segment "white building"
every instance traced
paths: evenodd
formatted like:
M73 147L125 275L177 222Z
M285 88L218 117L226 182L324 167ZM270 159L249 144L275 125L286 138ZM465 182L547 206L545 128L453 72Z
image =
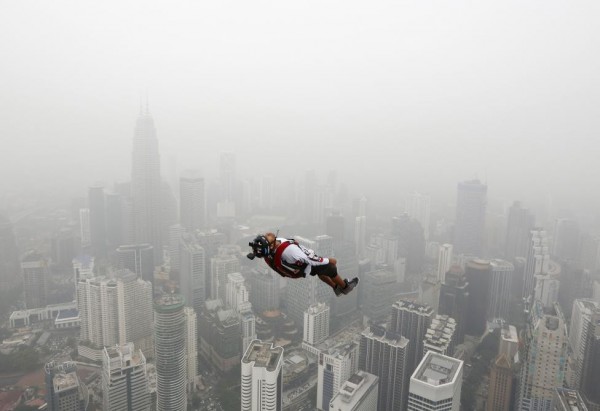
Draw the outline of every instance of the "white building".
M186 337L185 342L187 362L187 381L188 391L194 391L195 381L198 371L198 364L197 357L198 353L197 346L197 316L192 307L184 307L184 313L186 325Z
M517 332L516 327L512 325L507 325L509 326L504 326L501 330L501 336L499 348L499 355L504 354L512 361L511 365L514 363L518 362L518 357L519 341Z
M437 278L441 283L445 283L445 276L452 264L453 260L453 248L452 244L445 243L439 246L438 259Z
M95 261L94 257L87 255L80 255L72 260L73 271L74 279L75 286L79 280L83 280L95 277L94 276L94 265Z
M526 257L526 265L524 271L524 281L523 298L528 299L531 297L534 291L534 285L535 276L547 272L550 259L548 244L548 239L546 233L543 229L535 229L530 231L529 244Z
M353 342L335 346L319 353L317 392L317 400L316 409L328 411L330 402L341 387L344 381L348 380L358 369L359 344Z
M102 374L103 411L148 411L151 401L145 356L140 349L136 351L133 343L103 348Z
M303 342L313 346L322 342L329 337L330 307L325 303L317 303L310 306L304 313L304 321Z
M348 379L342 386L338 392L330 402L329 411L377 411L378 395L378 388L379 378L372 374L362 371L358 371Z
M241 411L277 411L282 409L282 380L283 348L274 346L270 343L264 343L259 340L254 340L249 346L244 355L241 361Z
M543 306L547 308L552 306L557 300L560 286L560 275L561 269L560 265L552 261L548 260L545 272L536 273L534 277L535 282L534 293L534 298L542 302Z
M245 303L248 303L249 295L246 287L245 286L245 280L241 273L237 272L233 273L227 274L227 283L225 289L226 290L225 297L226 306L235 310L239 312L240 307Z
M462 381L463 365L463 361L457 359L432 352L428 352L423 359L411 377L409 390L408 411L459 411Z
M211 259L211 288L210 293L211 299L216 299L220 298L222 301L226 301L226 286L228 279L228 274L239 273L241 269L240 262L237 256L231 254L230 250L226 248L219 248L219 254Z
M600 312L600 304L594 300L588 299L576 299L573 304L568 340L568 355L566 375L566 380L568 387L577 390L581 389L585 356L588 350L588 345L591 341L590 337L592 316L596 312Z

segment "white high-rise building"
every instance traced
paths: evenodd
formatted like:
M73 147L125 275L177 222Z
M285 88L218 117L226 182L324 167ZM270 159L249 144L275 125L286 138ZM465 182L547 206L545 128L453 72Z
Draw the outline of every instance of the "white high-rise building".
M441 283L445 283L445 276L452 264L453 258L453 248L452 244L447 244L447 243L439 246L438 261L437 278Z
M233 273L227 274L226 295L226 306L235 310L239 312L244 303L248 303L249 295L247 290L245 286L245 280L241 274L242 273Z
M108 279L104 277L98 277L90 279L80 280L77 286L77 301L79 314L81 319L80 336L80 340L89 343L97 349L102 349L102 347L116 345L119 341L119 311L117 287L117 281L113 279Z
M241 308L239 312L242 342L242 352L245 352L252 341L256 340L257 337L256 332L256 318L251 308L251 304L249 302Z
M90 216L90 212L89 208L80 208L79 211L80 233L81 239L81 244L83 248L87 247L91 245L91 239Z
M146 359L141 349L136 351L133 343L124 344L104 348L102 359L102 381L103 411L146 411L150 409L151 401L148 376L146 366Z
M547 262L547 270L544 272L536 274L534 278L535 282L534 293L534 299L541 301L544 307L551 307L557 300L560 287L560 275L561 269L560 265L550 260Z
M499 355L505 354L507 358L511 360L511 365L516 362L519 345L519 341L516 327L512 325L505 325L501 330L501 336L499 350Z
M510 301L510 295L511 283L514 271L514 266L510 263L503 260L495 259L490 261L491 269L491 281L489 294L490 298L488 306L487 320L491 322L498 319L506 320L508 318L508 314Z
M82 255L73 259L72 264L73 268L74 282L75 285L81 280L89 279L94 277L94 266L95 258L87 255Z
M600 312L600 303L590 299L576 299L573 304L569 333L567 366L566 375L566 381L568 386L573 389L580 390L582 382L585 356L588 351L588 346L591 341L590 336L590 332L592 332L592 317L596 312Z
M377 411L379 378L372 374L359 370L344 383L338 392L333 398L330 403L329 410L334 411Z
M143 280L134 273L129 270L118 270L115 274L115 278L117 282L118 319L119 329L119 344L124 344L132 342L139 348L148 352L153 349L152 327L153 323L152 306L153 296L152 283Z
M535 229L530 232L529 244L526 257L526 265L524 271L524 278L523 299L530 299L534 292L535 280L535 276L548 272L548 265L550 260L550 256L548 244L548 239L546 233L543 229Z
M325 351L320 351L319 356L317 391L317 410L328 410L330 402L341 387L343 383L351 377L358 369L358 365L359 345L354 342L343 342L342 344L329 348Z
M226 301L226 286L228 279L228 274L237 273L241 271L240 260L226 248L219 248L219 254L211 259L211 289L210 291L211 299L221 299L222 301Z
M276 347L270 343L265 343L259 340L254 340L247 349L241 361L241 411L278 411L282 409L282 373L283 355L284 349L281 347Z
M198 313L199 313L206 298L206 264L205 260L206 256L206 252L193 235L184 235L180 241L180 290L185 299L186 305L193 308Z
M186 327L186 337L185 342L187 362L187 381L188 391L194 391L195 381L198 371L198 364L197 357L198 353L197 346L197 316L193 308L189 307L185 307L184 312Z
M460 407L461 388L462 384L463 361L450 357L429 351L425 356L411 377L410 382L408 404L408 411L459 411Z
M355 218L354 234L354 238L355 250L356 255L361 256L364 252L366 245L366 216L359 216Z
M425 240L428 240L430 228L430 213L431 201L429 195L416 192L410 192L406 200L406 213L411 217L418 221L423 229Z
M322 342L329 337L330 307L325 303L317 303L310 306L304 313L304 319L303 342L314 346Z

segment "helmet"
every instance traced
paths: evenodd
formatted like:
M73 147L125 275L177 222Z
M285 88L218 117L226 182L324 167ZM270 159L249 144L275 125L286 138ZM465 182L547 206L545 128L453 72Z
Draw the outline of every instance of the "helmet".
M247 255L248 258L252 260L256 257L262 258L267 256L270 254L269 243L264 235L258 235L253 241L249 243L249 246L252 247L252 252Z

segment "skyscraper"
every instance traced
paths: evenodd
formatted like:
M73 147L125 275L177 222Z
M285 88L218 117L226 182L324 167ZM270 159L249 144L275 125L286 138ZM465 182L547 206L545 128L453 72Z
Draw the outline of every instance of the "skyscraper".
M510 296L511 282L514 271L514 266L507 261L496 259L490 261L491 271L491 276L489 296L489 301L487 313L487 320L491 322L498 319L507 320L509 312Z
M318 369L317 374L318 378L317 387L317 401L316 405L317 409L327 411L331 400L341 387L343 383L353 375L358 369L358 361L359 345L354 342L343 342L342 344L334 346L318 353Z
M578 390L582 390L585 364L590 362L589 354L590 352L590 345L593 340L592 336L595 330L595 326L593 319L600 316L600 303L590 299L576 299L573 304L569 333L568 350L568 357L566 375L566 380L568 387Z
M408 215L418 221L423 229L425 241L429 239L430 229L430 216L431 200L429 195L416 192L410 192L407 197L405 209Z
M345 381L340 389L330 402L330 411L377 411L378 396L379 378L372 374L359 370L346 381Z
M249 280L250 286L249 299L255 312L259 314L265 311L279 308L280 304L280 297L279 280L280 276L268 268L252 270Z
M491 266L489 261L485 260L476 259L467 262L465 269L465 273L468 284L467 288L469 295L468 309L465 327L465 333L471 335L480 336L485 332L488 308L490 300L491 278Z
M46 363L44 368L45 374L46 395L47 411L84 411L87 407L88 401L84 394L84 388L76 373L77 368L74 362L69 362L58 364L54 362Z
M530 231L527 253L526 254L526 263L524 271L524 278L523 299L531 299L534 291L535 279L536 275L547 272L550 257L549 254L548 241L546 233L543 229L535 228Z
M19 260L18 251L12 225L8 219L1 215L0 216L0 291L8 290L14 287L19 283L21 278L19 274Z
M198 374L198 363L197 358L198 354L197 345L197 315L192 307L185 307L184 310L186 334L185 337L186 359L187 381L188 391L194 391L195 379Z
M506 234L504 258L510 262L514 260L515 257L525 257L528 249L529 234L534 225L534 215L527 209L522 207L522 203L517 201L509 208Z
M131 190L134 221L134 242L139 244L148 243L154 247L154 263L159 264L162 260L162 243L161 232L162 228L161 217L161 189L160 162L158 143L154 121L147 108L145 112L140 113L136 124L133 141Z
M511 407L513 387L513 360L503 353L500 353L496 358L491 368L489 388L488 391L488 398L486 407L486 411L510 411Z
M441 286L438 312L442 315L447 315L455 319L457 323L456 332L456 340L457 344L461 344L464 340L465 333L468 314L468 306L469 300L468 283L464 273L460 266L452 266L445 276L445 283Z
M367 272L362 278L361 285L358 289L360 296L362 307L362 313L374 322L387 319L392 309L392 305L397 298L398 286L394 272L382 269Z
M516 409L520 411L546 410L550 409L555 389L562 387L565 375L567 336L566 324L558 303L550 308L544 308L540 301L534 301L525 333L525 337L521 371L519 383L519 392Z
M463 361L433 352L428 352L422 360L410 378L410 382L408 402L408 411L459 411L462 383Z
M579 252L580 231L577 222L571 219L565 218L560 218L556 220L554 230L554 238L552 252L553 257L562 260L573 261L577 259Z
M241 268L239 258L235 255L229 252L228 248L223 248L218 251L218 254L210 259L211 275L211 279L210 283L211 287L210 292L210 296L214 299L219 298L225 301L226 299L226 286L229 274L240 272Z
M554 393L554 395L552 411L588 411L588 408L585 403L578 391L565 388L557 388Z
M241 361L241 411L277 411L282 409L282 390L283 386L282 377L283 354L284 350L282 347L276 347L270 343L265 343L259 340L253 341L245 352Z
M377 410L405 410L407 406L410 373L407 356L407 351L409 340L400 335L387 332L383 327L372 326L362 332L361 337L359 355L359 369L371 373L379 378L378 403Z
M124 232L124 227L126 219L124 215L124 201L121 195L117 193L106 193L105 196L106 224L106 238L108 250L111 253L115 251L118 246L125 243L123 234Z
M191 233L198 229L204 228L206 224L206 210L205 187L204 178L201 177L198 171L190 171L185 172L180 179L180 217L181 225L187 229Z
M154 301L154 321L155 357L157 380L157 411L185 411L187 407L187 379L186 342L186 319L184 311L185 303L184 299L181 295L173 294L165 294Z
M221 300L206 300L198 317L199 341L199 349L202 354L211 364L222 372L226 372L230 370L239 363L242 343L243 343L242 334L241 319L239 313L232 309L226 308Z
M103 411L149 411L151 401L146 363L146 358L141 350L136 350L133 343L104 347L102 361L102 383Z
M42 255L34 251L29 251L23 258L21 264L21 268L23 275L23 281L25 297L25 304L27 309L39 308L47 306L47 287L49 272L47 262Z
M407 365L410 373L416 369L424 355L423 348L424 340L435 314L433 310L430 306L409 301L400 300L393 304L391 320L389 330L393 333L401 335L410 341L407 354Z
M145 281L149 281L154 286L154 255L155 251L151 244L133 244L131 245L122 245L118 247L116 251L117 267L121 269L127 269L135 273L139 277Z
M81 239L81 245L84 249L89 247L91 243L90 218L90 212L89 208L81 208L79 211L80 235Z
M587 336L588 340L586 347L586 351L584 355L584 364L581 383L581 393L590 411L600 411L600 390L598 390L598 381L600 381L600 310L595 310L591 318L591 326Z
M151 353L153 348L152 333L152 324L153 320L152 311L153 296L152 285L149 281L145 281L129 270L118 270L113 274L116 280L117 290L118 318L119 336L118 340L120 344L133 343L139 348Z
M456 253L469 255L479 257L483 256L484 233L485 219L487 200L487 186L478 180L471 180L458 183L457 192L455 238L454 245Z
M90 224L91 244L92 252L95 257L105 257L106 255L107 240L106 233L106 213L104 187L101 185L90 186L88 194Z
M329 329L330 309L328 305L324 303L318 303L308 307L304 314L304 329L303 342L304 342L313 346L323 342L329 335Z
M445 282L445 276L452 264L453 258L453 245L445 243L439 246L437 276L437 280L443 283Z
M185 298L186 305L193 308L198 314L202 308L203 304L206 299L206 277L205 252L204 248L200 246L193 235L184 235L180 241L180 291Z

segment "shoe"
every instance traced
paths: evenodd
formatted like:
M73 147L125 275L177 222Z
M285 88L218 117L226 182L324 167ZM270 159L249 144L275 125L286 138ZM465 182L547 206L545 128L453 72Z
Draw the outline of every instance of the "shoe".
M346 282L346 287L340 291L345 295L350 293L358 284L359 283L359 279L356 277L349 281L347 279L343 280Z
M336 285L335 289L334 287L334 292L337 297L338 297L342 294L343 290L339 285Z

